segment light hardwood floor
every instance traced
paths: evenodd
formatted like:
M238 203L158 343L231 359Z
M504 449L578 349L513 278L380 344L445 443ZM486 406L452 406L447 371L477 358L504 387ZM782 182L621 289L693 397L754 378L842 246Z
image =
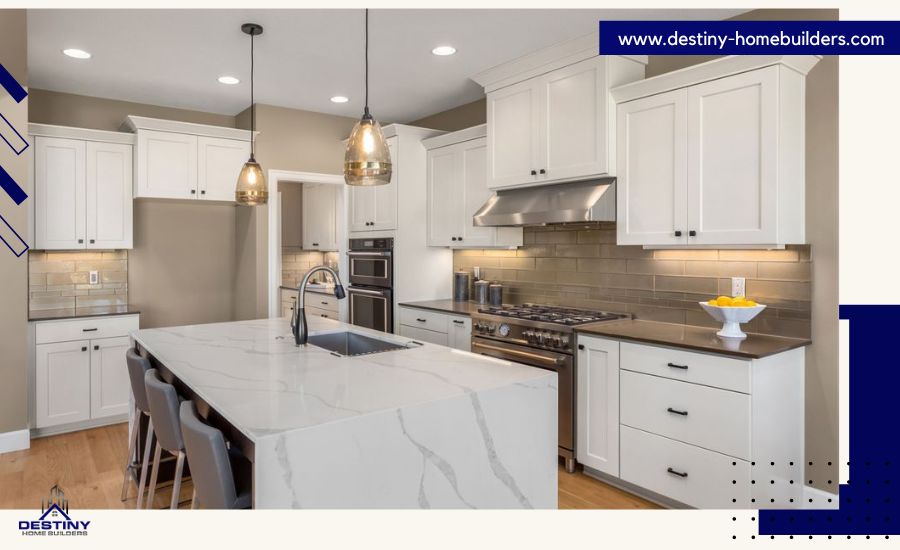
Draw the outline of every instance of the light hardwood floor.
M0 508L38 509L52 486L57 483L65 492L73 508L92 509L135 508L136 491L133 485L125 502L119 500L123 475L122 464L127 451L127 424L119 424L111 426L32 440L30 450L0 454ZM581 473L568 474L561 468L559 472L559 492L558 503L560 509L631 509L658 508L654 504L589 477ZM167 507L171 493L169 488L162 488L157 493L155 508ZM184 503L191 497L192 486L188 481L182 486L181 499Z

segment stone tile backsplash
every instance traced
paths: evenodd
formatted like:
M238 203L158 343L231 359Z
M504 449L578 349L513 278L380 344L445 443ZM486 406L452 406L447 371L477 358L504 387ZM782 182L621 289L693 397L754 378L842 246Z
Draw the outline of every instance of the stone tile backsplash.
M127 251L123 250L114 251L29 252L29 307L31 311L65 308L127 305L127 282L128 278ZM91 271L98 271L99 283L94 285L89 284L89 275Z
M504 286L504 301L510 303L534 302L632 313L637 318L704 326L719 326L696 302L723 294L731 295L731 277L746 277L747 296L769 306L744 328L753 332L801 337L810 337L811 285L811 251L808 245L790 246L783 250L645 250L639 246L617 246L615 224L603 223L524 228L524 246L516 250L458 250L454 252L454 269L472 271L473 266L480 266L483 278L500 281Z
M282 250L282 285L287 286L296 287L301 281L310 268L324 264L336 270L338 269L338 252L330 252L308 251L300 248L284 247ZM322 273L316 275L314 280L324 281L327 275Z

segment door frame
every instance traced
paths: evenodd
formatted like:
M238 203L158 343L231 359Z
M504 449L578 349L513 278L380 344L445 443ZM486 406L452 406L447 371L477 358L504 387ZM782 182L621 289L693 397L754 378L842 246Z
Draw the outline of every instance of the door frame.
M337 224L338 260L338 272L345 275L348 269L346 255L347 239L348 193L343 175L269 169L267 174L269 191L268 210L268 240L267 253L268 275L268 318L277 318L281 316L280 295L282 261L281 248L281 201L278 187L281 182L327 184L342 186L337 194L337 202L338 220ZM339 303L339 319L346 319L347 306L342 299Z

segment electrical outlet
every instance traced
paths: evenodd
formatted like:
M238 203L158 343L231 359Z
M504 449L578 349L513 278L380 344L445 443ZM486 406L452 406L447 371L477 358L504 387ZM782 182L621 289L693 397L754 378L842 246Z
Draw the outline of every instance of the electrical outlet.
M90 271L89 276L89 282L92 286L93 285L99 284L99 272L97 271Z
M746 296L746 283L744 277L731 277L732 284L732 288L731 293L733 297L742 296Z

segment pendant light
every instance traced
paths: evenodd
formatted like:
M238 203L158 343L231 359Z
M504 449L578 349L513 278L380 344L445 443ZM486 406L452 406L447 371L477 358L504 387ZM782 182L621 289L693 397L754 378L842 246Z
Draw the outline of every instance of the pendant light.
M250 96L251 138L251 151L249 159L242 168L237 181L235 197L238 204L249 206L263 205L267 203L268 193L264 174L262 169L255 159L255 114L254 91L254 37L263 33L263 27L254 23L246 23L241 26L241 30L250 36L251 48L250 46L251 58L250 83L251 92Z
M356 124L351 133L345 154L344 171L345 181L348 185L357 186L368 186L390 184L392 169L391 156L380 125L369 112L368 95L368 8L365 13L365 104L363 116Z

